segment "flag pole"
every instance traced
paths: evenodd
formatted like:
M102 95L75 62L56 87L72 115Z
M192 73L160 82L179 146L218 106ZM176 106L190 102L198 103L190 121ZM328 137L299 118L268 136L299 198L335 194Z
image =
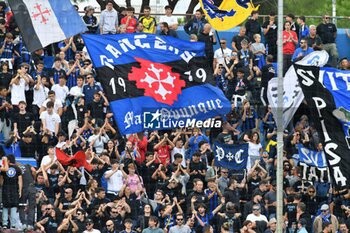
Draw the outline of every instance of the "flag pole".
M278 54L277 58L278 70L278 94L277 117L277 169L276 173L277 181L276 179L277 189L276 188L277 196L277 204L276 208L277 224L277 232L283 232L284 219L283 216L283 131L284 133L283 124L283 94L284 90L283 83L283 45L282 41L283 35L283 0L278 0L278 38L277 42L278 46Z
M224 52L223 48L220 42L220 39L219 34L217 30L215 30L218 41L222 52L222 56L224 59L225 65L227 65L227 64ZM213 67L214 71L216 67Z

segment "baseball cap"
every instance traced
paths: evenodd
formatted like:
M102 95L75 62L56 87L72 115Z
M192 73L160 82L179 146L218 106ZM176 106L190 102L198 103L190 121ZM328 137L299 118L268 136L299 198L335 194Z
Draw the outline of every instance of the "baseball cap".
M276 223L277 223L277 222L276 218L272 218L269 220L269 224Z
M328 210L329 209L329 205L325 204L324 203L321 207L321 211L324 210Z

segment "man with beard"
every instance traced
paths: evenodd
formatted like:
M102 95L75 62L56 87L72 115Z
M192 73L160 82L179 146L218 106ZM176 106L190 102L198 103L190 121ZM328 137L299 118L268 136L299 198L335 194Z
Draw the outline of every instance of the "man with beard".
M292 57L292 61L295 62L300 60L307 55L314 51L313 49L308 46L307 40L306 38L302 38L300 41L300 47L295 50L293 55Z
M333 67L336 67L336 65L338 57L338 53L336 44L337 28L335 24L331 23L330 22L330 18L327 14L323 16L323 22L317 26L316 30L318 35L319 35L323 43L323 49L326 50L330 57L327 63Z

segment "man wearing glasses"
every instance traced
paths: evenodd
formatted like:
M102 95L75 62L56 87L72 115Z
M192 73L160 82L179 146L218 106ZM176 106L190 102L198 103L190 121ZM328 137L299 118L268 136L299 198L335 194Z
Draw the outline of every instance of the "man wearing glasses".
M323 228L323 224L326 222L331 224L332 233L333 232L337 232L337 230L339 227L339 223L337 217L330 213L329 206L330 205L324 204L321 207L321 214L316 217L313 224L313 232L321 232Z
M335 68L337 64L338 54L337 48L335 42L337 34L337 29L335 24L329 22L330 18L327 14L323 16L323 22L318 25L316 29L317 35L319 35L323 43L323 49L327 51L330 57L328 64Z
M105 233L118 233L117 230L115 230L114 224L112 220L108 220L106 223L106 229L102 232Z
M190 233L191 231L190 227L186 225L184 225L184 218L183 214L177 213L176 216L176 225L172 226L169 230L169 233Z
M213 66L214 68L217 67L217 64L228 64L230 60L232 52L232 50L231 49L227 47L227 42L225 39L221 39L220 42L220 48L219 48L215 51L214 56Z
M76 211L76 218L75 223L76 223L78 227L78 232L76 233L82 233L85 229L86 231L85 220L85 214L86 214L85 210L84 210L80 208Z
M260 204L255 204L252 209L252 213L247 216L246 220L249 220L253 222L260 221L265 221L267 223L268 221L266 217L266 216L261 214L261 209Z
M92 220L93 219L87 219L85 224L86 226L86 230L82 233L102 233L98 230L93 228L94 224Z
M307 55L314 51L312 47L311 49L308 45L307 39L306 38L302 38L300 41L300 47L295 50L293 55L292 57L292 61L295 62L300 60Z

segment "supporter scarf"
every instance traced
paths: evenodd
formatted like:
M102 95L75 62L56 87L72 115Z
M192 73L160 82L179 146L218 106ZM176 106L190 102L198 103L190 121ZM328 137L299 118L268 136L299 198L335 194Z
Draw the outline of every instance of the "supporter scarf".
M322 222L326 222L331 223L331 216L329 212L327 215L323 215L322 212L320 215L322 219Z

